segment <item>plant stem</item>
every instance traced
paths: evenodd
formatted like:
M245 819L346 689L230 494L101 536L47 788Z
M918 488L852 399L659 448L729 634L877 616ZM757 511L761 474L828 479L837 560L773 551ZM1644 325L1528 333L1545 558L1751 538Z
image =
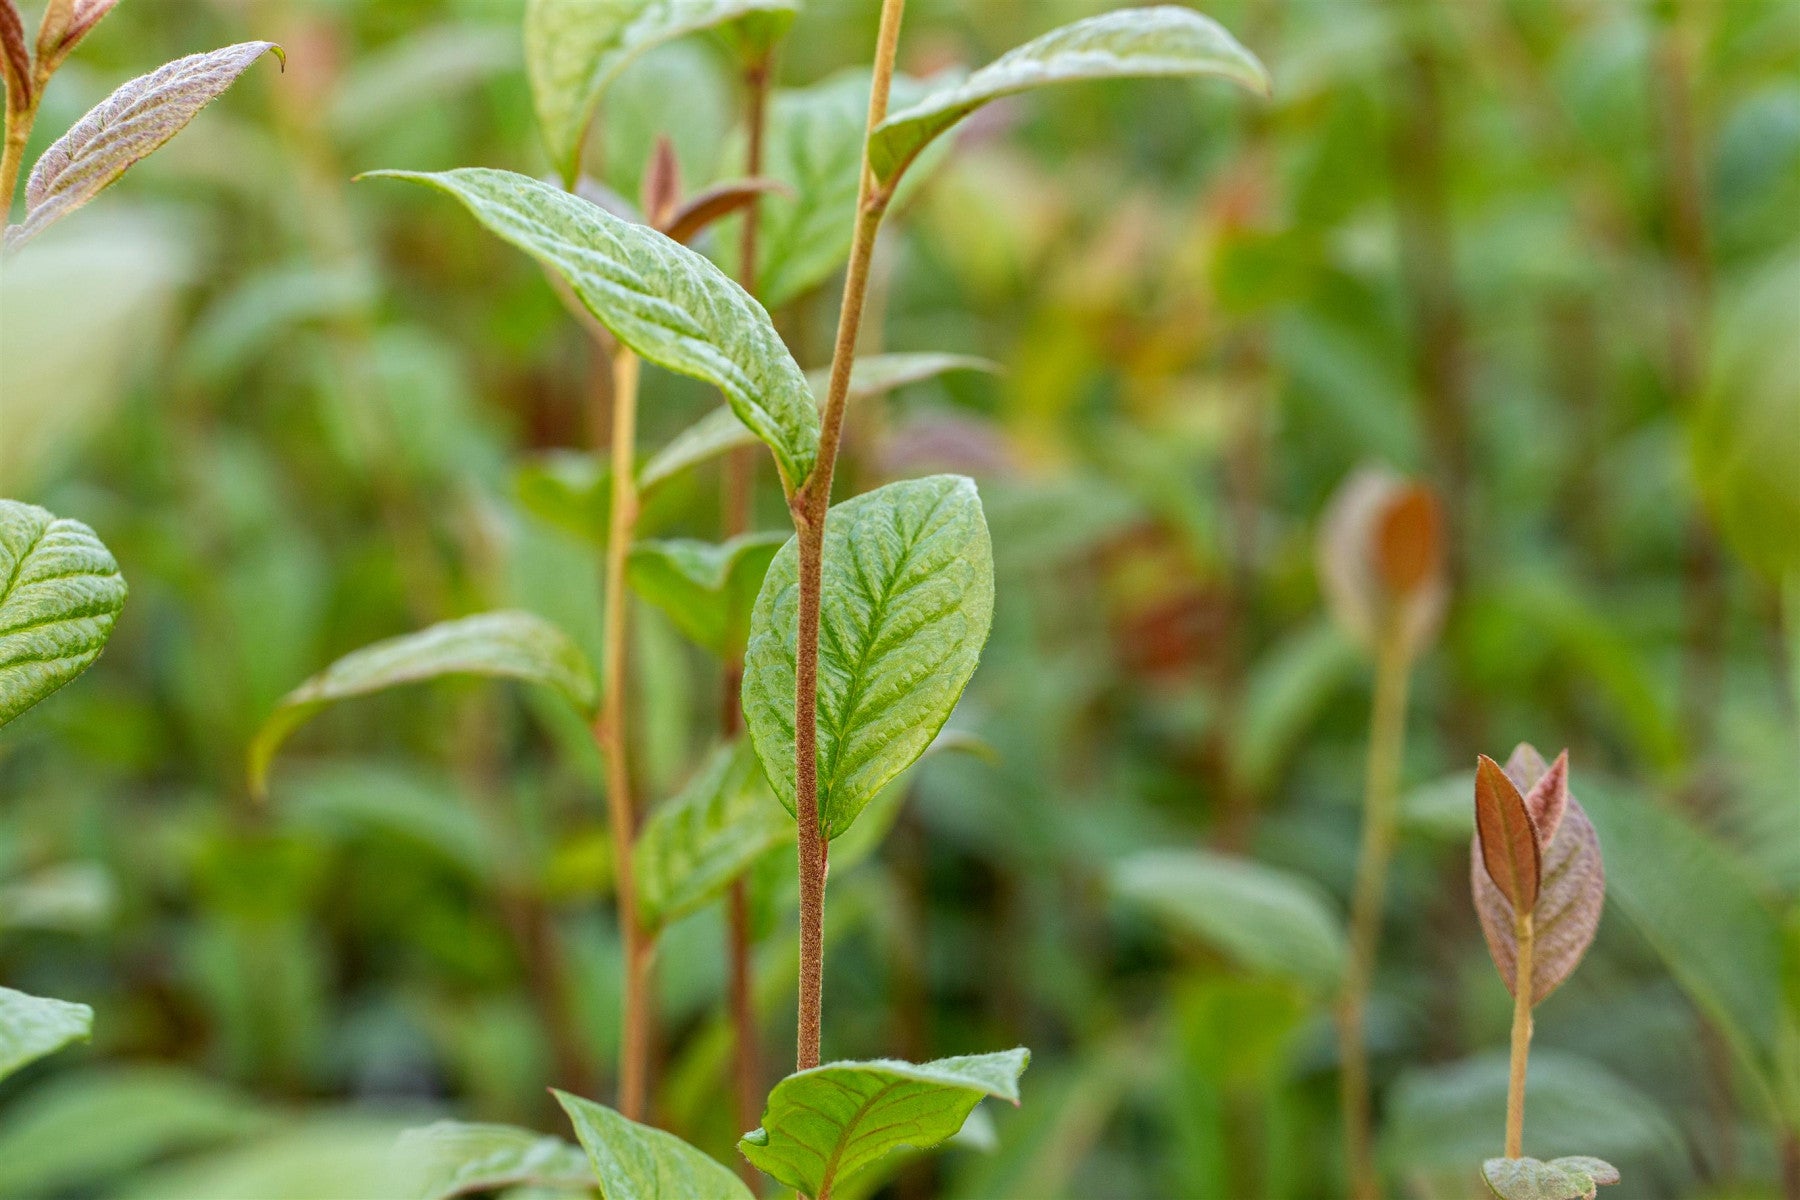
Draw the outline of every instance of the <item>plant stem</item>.
M25 150L34 124L37 111L37 102L16 95L13 88L6 88L6 95L3 148L0 148L0 228L4 228L8 221Z
M648 1083L649 1034L647 1000L650 944L639 922L633 864L636 812L632 801L626 727L627 608L626 567L636 519L635 437L639 360L629 348L615 346L612 364L613 380L611 434L612 506L605 566L603 700L594 735L606 762L608 805L612 838L617 909L624 955L624 971L618 1109L627 1119L642 1120Z
M1800 1200L1800 1129L1789 1129L1783 1135L1781 1145L1781 1177L1782 1195L1785 1200Z
M1515 998L1512 1027L1506 1126L1506 1157L1523 1158L1523 1126L1527 1067L1532 1028L1532 1001L1534 990L1534 920L1531 912L1515 915L1517 953L1514 981Z
M868 163L866 138L856 217L822 424L817 463L809 478L788 498L798 544L798 620L796 678L796 798L800 911L800 944L797 1067L803 1070L819 1064L822 1021L823 921L828 842L819 832L816 744L818 656L825 523L876 236L889 199L888 191L877 187ZM905 0L883 0L871 85L867 131L872 131L886 115Z
M1367 1000L1377 957L1388 868L1394 840L1400 760L1403 752L1409 665L1406 649L1397 625L1390 625L1378 647L1374 696L1366 774L1363 828L1351 914L1350 953L1340 1005L1341 1102L1351 1195L1358 1200L1376 1200L1380 1187L1372 1155L1369 1076L1365 1024Z

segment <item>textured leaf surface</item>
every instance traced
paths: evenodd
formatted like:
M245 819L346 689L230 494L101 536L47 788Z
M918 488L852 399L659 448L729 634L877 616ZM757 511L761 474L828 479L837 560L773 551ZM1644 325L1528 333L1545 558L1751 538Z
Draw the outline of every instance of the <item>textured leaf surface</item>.
M0 1081L23 1067L72 1043L90 1037L93 1017L92 1009L86 1005L33 996L6 988L0 988Z
M120 177L130 167L169 141L265 52L282 53L273 43L260 41L239 44L179 59L125 84L88 113L37 160L26 186L26 219L7 233L7 246L17 247L89 200Z
M414 1184L416 1200L441 1200L517 1186L558 1187L580 1190L591 1185L590 1166L581 1149L553 1136L506 1125L440 1121L428 1126L404 1132L399 1139L398 1152Z
M1483 1166L1483 1177L1493 1194L1505 1200L1594 1200L1599 1180L1581 1164L1596 1164L1611 1174L1612 1181L1617 1182L1617 1171L1598 1159L1571 1157L1548 1163L1529 1158L1512 1159L1502 1158L1488 1159Z
M831 508L826 524L821 601L818 706L818 796L821 831L830 838L842 834L879 790L923 753L949 716L977 664L991 622L994 588L991 544L976 487L968 478L944 475L886 485ZM745 661L743 711L757 752L778 797L791 813L795 806L794 719L798 551L791 538L771 563L756 603Z
M1030 1061L1030 1052L1022 1048L989 1054L948 1058L920 1065L890 1060L832 1063L791 1075L777 1084L769 1098L761 1127L739 1141L739 1149L755 1167L805 1194L815 1196L858 1173L899 1147L929 1148L957 1133L976 1104L990 1096L1018 1104L1018 1079Z
M752 533L718 544L689 539L643 541L632 547L628 566L630 582L638 594L661 609L688 638L721 658L734 658L741 654L748 636L750 615L765 572L785 537L777 533Z
M591 716L598 705L599 688L589 662L566 633L541 617L523 611L500 611L440 623L424 630L379 642L344 656L285 696L258 732L250 748L249 767L253 789L262 791L272 758L285 738L310 716L328 704L406 684L457 675L509 678L545 686L565 699L584 715Z
M1475 789L1476 827L1476 849L1484 873L1516 913L1529 913L1536 907L1542 872L1538 836L1522 794L1497 763L1483 754L1478 760Z
M492 232L538 259L567 282L595 318L644 359L718 386L740 421L771 448L788 480L797 486L811 470L819 432L818 412L803 376L776 333L766 311L710 261L658 232L614 216L585 200L528 177L504 171L470 168L441 173L378 172L374 175L412 180L437 188L458 199Z
M772 848L793 839L794 823L772 797L754 755L746 743L739 742L717 748L686 788L653 812L633 850L643 920L652 927L672 922L710 902Z
M798 6L794 0L530 0L526 8L524 31L526 64L538 120L552 160L566 181L572 181L585 133L604 91L632 61L658 45L683 36L753 16L781 22L791 19Z
M561 1091L553 1093L570 1118L606 1200L751 1200L752 1194L731 1170L672 1134L633 1122L611 1109Z
M0 499L0 727L82 674L100 655L126 599L127 589L112 555L88 526L31 505Z
M1204 851L1171 849L1140 852L1118 863L1112 871L1112 887L1120 897L1153 911L1186 932L1205 940L1251 970L1287 976L1325 994L1339 982L1348 951L1341 922L1321 893L1302 878L1262 864Z
M936 92L917 104L892 114L870 135L870 164L879 180L890 184L931 141L989 101L1054 83L1132 77L1219 76L1266 96L1270 85L1264 66L1215 21L1183 7L1126 8L1066 25L1013 50L975 73L959 86Z

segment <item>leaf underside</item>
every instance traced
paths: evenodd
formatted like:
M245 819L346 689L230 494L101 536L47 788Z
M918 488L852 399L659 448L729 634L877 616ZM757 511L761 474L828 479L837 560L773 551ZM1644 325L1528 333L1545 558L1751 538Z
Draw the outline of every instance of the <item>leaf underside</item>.
M514 1187L536 1187L581 1190L591 1186L591 1168L582 1150L558 1138L516 1127L494 1124L474 1124L446 1120L402 1133L397 1149L416 1185L416 1200L442 1200Z
M817 724L819 830L828 838L841 835L878 791L922 754L950 715L977 663L991 623L994 587L991 543L975 485L965 477L944 475L890 484L831 508L826 523L821 600ZM795 808L794 712L798 593L798 547L791 538L771 563L756 603L746 655L742 703L752 741L777 796L791 813Z
M0 987L0 1081L24 1067L76 1041L86 1040L91 1034L93 1010L86 1005L39 997Z
M553 1094L565 1110L586 1153L605 1200L755 1200L751 1192L731 1170L674 1135L632 1121L605 1106L553 1089Z
M82 674L100 656L126 598L128 590L112 555L88 526L17 501L0 500L0 727Z
M1481 1174L1490 1191L1502 1200L1593 1200L1600 1185L1620 1182L1619 1172L1603 1160L1585 1156L1571 1156L1547 1162L1529 1158L1498 1158L1486 1160Z
M929 1148L956 1134L976 1104L990 1096L1018 1104L1018 1079L1030 1061L1029 1051L1024 1049L944 1059L920 1065L890 1060L832 1063L788 1076L771 1092L761 1127L740 1140L739 1149L753 1165L784 1184L814 1197L850 1179L899 1147Z

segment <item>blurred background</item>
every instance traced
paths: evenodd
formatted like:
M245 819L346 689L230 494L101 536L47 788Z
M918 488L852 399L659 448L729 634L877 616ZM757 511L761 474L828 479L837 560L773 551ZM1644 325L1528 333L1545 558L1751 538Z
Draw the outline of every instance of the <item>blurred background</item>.
M1469 903L1472 762L1526 741L1571 752L1574 790L1599 825L1612 891L1589 961L1537 1014L1527 1152L1601 1154L1624 1168L1620 1197L1772 1197L1800 1126L1800 6L1783 0L1224 0L1205 7L1271 66L1274 103L1177 81L1067 87L983 113L883 235L866 346L979 354L1003 368L922 382L852 414L847 486L950 468L979 478L997 554L993 639L955 721L995 753L934 756L903 780L884 839L833 872L825 1057L934 1056L1029 1044L1024 1108L994 1114L991 1140L894 1173L889 1197L1326 1197L1344 1194L1329 995L1288 932L1134 902L1114 867L1145 848L1207 845L1289 871L1342 913L1355 866L1372 668L1323 603L1313 548L1326 499L1357 466L1379 462L1434 486L1452 539L1448 622L1413 676L1399 846L1370 1021L1382 1159L1402 1195L1462 1198L1500 1142L1509 1007ZM538 269L442 198L355 173L484 165L546 175L510 0L125 0L53 82L34 153L120 82L181 54L259 37L285 46L103 199L6 262L0 281L0 492L91 523L119 557L133 594L102 662L0 738L0 980L96 1007L95 1041L0 1087L0 1195L345 1196L398 1129L441 1114L562 1129L546 1083L610 1094L619 973L599 761L580 721L528 691L475 682L401 690L333 709L297 734L261 807L244 783L247 741L282 694L347 650L448 617L509 605L539 611L598 653L599 553L585 534L595 350ZM608 96L587 162L630 197L657 133L672 137L690 187L737 174L742 95L719 47L702 36L650 54ZM658 1121L725 1157L731 1143L719 912L709 908L671 931L659 955ZM632 663L642 795L673 795L716 738L718 670L649 605L636 606ZM921 77L1111 6L1092 0L912 0L900 63ZM792 863L784 851L757 872L765 1067L792 1056ZM877 4L810 0L778 64L786 88L868 62ZM840 280L826 273L771 306L802 367L826 363ZM649 532L716 538L718 473L703 469L657 496ZM718 402L699 384L646 372L641 444L654 448ZM785 527L778 487L762 467L757 526Z

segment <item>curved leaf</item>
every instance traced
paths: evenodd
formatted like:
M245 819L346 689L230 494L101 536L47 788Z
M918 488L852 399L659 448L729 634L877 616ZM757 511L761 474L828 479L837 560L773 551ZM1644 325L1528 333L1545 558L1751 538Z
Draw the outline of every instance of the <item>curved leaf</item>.
M1167 849L1139 852L1113 866L1110 886L1120 897L1149 909L1186 932L1201 938L1251 970L1287 976L1322 994L1332 991L1340 980L1348 952L1342 922L1323 895L1301 877L1261 864L1204 851Z
M539 123L553 162L567 183L573 181L583 140L601 95L629 64L658 45L689 34L748 18L758 18L755 39L764 42L778 36L797 11L797 0L530 0L526 9L524 28L526 64Z
M0 499L0 727L82 674L100 656L128 594L113 556L88 526L68 518L59 518L39 507Z
M794 824L772 798L754 754L743 741L717 748L687 787L652 813L632 851L644 922L652 928L672 922L709 903L771 849L792 839Z
M976 667L991 624L994 590L991 544L976 487L965 477L944 475L890 484L833 507L827 517L822 581L817 736L819 821L825 837L839 837L880 789L921 755L945 723ZM742 694L746 724L770 782L790 813L795 805L794 718L798 552L791 538L771 563L755 605Z
M416 1187L412 1194L420 1200L443 1200L517 1186L580 1189L590 1187L591 1177L588 1161L580 1149L558 1138L526 1129L496 1124L473 1124L446 1120L402 1133L396 1149Z
M934 93L917 104L892 114L870 134L868 161L879 182L890 185L931 141L989 101L1053 83L1129 77L1220 76L1258 94L1267 95L1271 84L1264 66L1216 22L1184 7L1127 8L1072 23L1018 47L970 76L962 85Z
M587 201L521 174L469 167L437 174L391 171L370 174L424 183L458 199L492 232L538 259L564 279L598 321L645 360L718 386L740 421L769 446L789 483L798 486L812 469L819 432L818 412L804 378L775 331L765 310L709 260L652 229L615 217Z
M750 616L762 579L785 536L777 533L751 533L718 544L689 539L641 541L632 547L628 565L630 583L640 596L659 607L688 638L719 657L733 659L740 656L748 636Z
M210 102L227 89L257 58L270 51L283 58L281 49L273 43L258 40L181 58L127 83L94 108L37 159L26 186L26 219L6 233L7 248L17 248L65 215L82 206L125 173L128 168L168 142Z
M93 1010L86 1005L39 997L0 987L0 1081L23 1067L76 1041L86 1041L92 1033Z
M738 1148L751 1163L780 1182L814 1197L824 1193L901 1146L928 1148L958 1133L974 1106L987 1096L1019 1104L1017 1082L1030 1060L1030 1051L1021 1048L1008 1051L943 1059L921 1065L892 1060L831 1063L786 1077L771 1092L761 1127L740 1139Z
M752 1193L731 1170L674 1135L631 1121L605 1106L553 1089L554 1095L567 1113L585 1150L606 1200L753 1200Z
M519 611L499 611L440 623L424 630L379 642L344 656L285 696L256 733L248 757L252 789L261 794L273 756L289 734L318 710L334 702L402 685L456 675L475 675L515 679L548 687L589 718L596 712L600 692L591 666L577 645L562 630L535 614Z
M1536 905L1543 872L1537 831L1522 794L1498 764L1484 754L1478 757L1475 788L1476 834L1474 848L1483 873L1503 896L1513 913L1530 913Z

